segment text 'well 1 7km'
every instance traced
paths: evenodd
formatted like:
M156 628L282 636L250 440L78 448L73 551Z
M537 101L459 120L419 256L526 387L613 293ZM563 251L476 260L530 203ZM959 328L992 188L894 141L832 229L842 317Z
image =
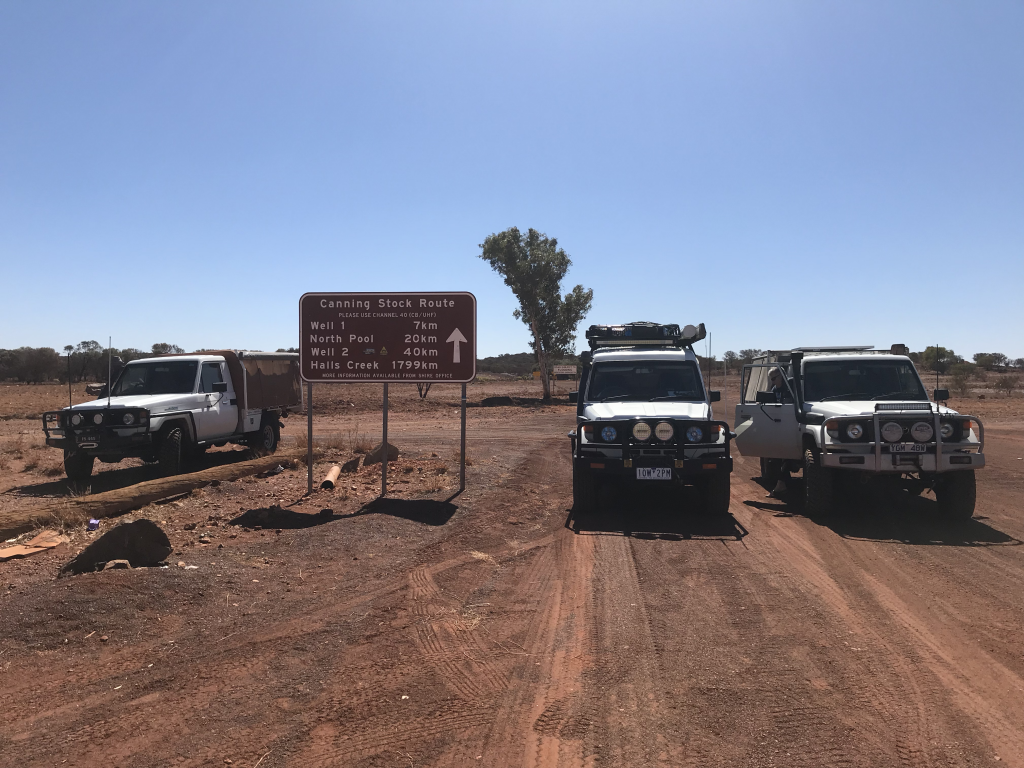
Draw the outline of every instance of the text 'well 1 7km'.
M300 298L300 354L302 378L311 382L408 382L470 382L475 376L476 350L476 298L469 292L446 293L308 293Z

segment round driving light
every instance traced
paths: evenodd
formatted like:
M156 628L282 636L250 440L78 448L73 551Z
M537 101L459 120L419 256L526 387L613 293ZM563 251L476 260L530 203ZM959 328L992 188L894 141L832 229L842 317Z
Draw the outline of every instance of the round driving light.
M659 422L656 426L654 432L657 438L662 441L668 441L674 436L674 430L671 424L667 422Z
M135 421L135 415L130 412L125 413L122 420L125 425L132 425Z
M857 423L852 423L846 427L846 433L849 438L856 440L863 436L864 430L861 424Z
M77 413L71 417L71 423L76 426L82 423L82 415Z
M919 442L925 442L931 440L934 435L934 430L932 426L925 422L916 422L911 429L911 433L914 439Z
M616 439L617 435L617 431L614 427L606 426L601 431L601 438L606 442L612 442Z
M703 437L703 431L700 427L692 426L686 430L686 437L689 442L700 442Z
M954 431L954 427L952 423L948 422L943 422L940 427L940 433L943 439L947 440L951 438Z
M93 416L93 423L97 425L101 424L103 420L103 418L102 414L98 413Z
M641 441L645 441L650 438L652 431L649 425L644 422L638 422L633 426L632 434L635 439Z
M891 443L899 441L903 435L903 427L899 424L895 422L888 422L881 427L881 435L884 440Z

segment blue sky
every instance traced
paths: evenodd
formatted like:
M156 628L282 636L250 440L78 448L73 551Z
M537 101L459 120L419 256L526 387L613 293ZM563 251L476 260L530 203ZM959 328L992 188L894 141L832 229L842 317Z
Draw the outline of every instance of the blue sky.
M527 329L512 317L514 297L477 254L485 236L514 225L554 235L574 260L564 288L580 283L595 290L590 322L706 322L713 351L823 344L942 344L966 355L983 350L1024 356L1024 5L1020 2L765 2L645 3L39 2L7 0L0 11L0 347L62 345L112 335L116 346L146 347L159 340L187 347L275 348L297 344L297 298L306 291L471 290L479 297L479 355L526 350Z

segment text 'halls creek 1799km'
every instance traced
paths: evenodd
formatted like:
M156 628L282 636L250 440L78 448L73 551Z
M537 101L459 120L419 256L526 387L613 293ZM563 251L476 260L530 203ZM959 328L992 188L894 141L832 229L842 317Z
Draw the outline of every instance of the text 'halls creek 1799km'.
M470 382L475 376L476 352L476 298L469 292L447 293L309 293L300 297L300 360L303 380L314 382Z

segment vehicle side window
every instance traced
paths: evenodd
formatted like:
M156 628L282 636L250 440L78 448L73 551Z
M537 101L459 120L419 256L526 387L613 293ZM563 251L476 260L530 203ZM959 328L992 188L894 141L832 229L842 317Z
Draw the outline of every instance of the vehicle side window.
M213 384L224 381L221 370L221 365L218 363L203 363L202 367L200 385L200 393L209 393L213 392Z

